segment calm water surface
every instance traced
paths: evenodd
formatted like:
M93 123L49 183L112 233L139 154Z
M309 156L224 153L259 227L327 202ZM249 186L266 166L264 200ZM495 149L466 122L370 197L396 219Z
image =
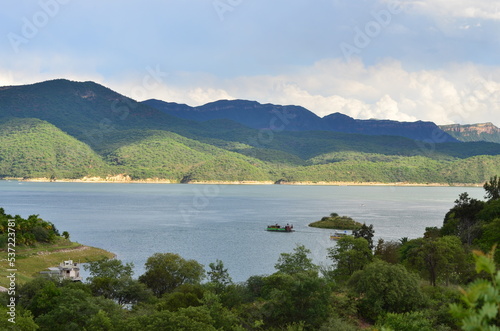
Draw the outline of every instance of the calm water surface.
M319 264L328 263L325 250L335 244L329 240L330 230L308 228L307 224L333 212L352 217L358 221L374 225L376 238L397 240L403 237L415 238L421 236L427 226L441 226L444 215L453 205L459 194L466 191L474 198L483 199L483 188L461 187L338 186L239 185L128 184L92 183L36 183L9 181L0 181L0 205L10 214L18 214L24 217L34 214L54 223L60 231L69 231L72 240L111 251L122 261L135 263L135 277L143 273L145 260L156 252L175 252L188 259L194 259L207 266L218 259L223 261L234 281L243 281L252 275L272 273L280 253L292 251L296 244L303 244L311 250L314 261ZM293 223L296 233L271 233L264 230L268 223Z

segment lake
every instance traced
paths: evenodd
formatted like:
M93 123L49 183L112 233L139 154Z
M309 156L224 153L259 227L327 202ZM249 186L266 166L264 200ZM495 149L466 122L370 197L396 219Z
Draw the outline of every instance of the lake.
M134 262L135 278L143 273L145 260L155 252L174 252L187 259L194 259L208 267L208 263L222 260L234 281L243 281L253 275L274 273L274 265L282 252L291 252L297 244L302 244L311 250L314 262L320 264L330 263L326 257L326 249L336 244L329 239L330 230L308 228L308 224L334 212L374 226L376 239L397 240L403 237L413 238L420 237L427 226L441 226L445 214L454 204L460 193L467 191L472 198L483 199L484 189L475 187L350 186L262 185L197 185L175 184L52 183L0 181L0 205L7 213L24 217L35 214L55 224L59 231L69 231L72 240L87 245L103 248L116 254L123 262ZM274 233L265 231L266 225L276 223L293 224L296 231L292 233Z

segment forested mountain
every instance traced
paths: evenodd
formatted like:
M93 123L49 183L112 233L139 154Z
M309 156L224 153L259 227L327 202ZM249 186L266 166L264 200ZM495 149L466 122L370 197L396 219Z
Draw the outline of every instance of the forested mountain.
M298 106L285 106L269 104L261 104L255 101L237 100L222 100L210 103L197 107L190 107L184 104L170 103L152 99L142 103L158 109L167 114L186 119L198 121L205 121L215 119L229 119L249 127L257 129L278 129L282 131L329 131L370 135L385 135L400 136L418 140L430 140L435 141L438 136L440 142L457 142L455 138L444 132L435 124L431 122L402 122L387 120L362 120L354 119L344 114L336 113L321 118L305 108Z
M80 178L86 176L106 177L121 174L137 179L157 178L178 182L209 181L248 181L311 182L328 181L444 183L481 183L493 173L500 173L500 144L488 142L451 142L441 134L431 133L435 139L420 141L396 135L372 135L320 130L329 120L345 131L367 129L379 122L379 130L396 133L394 127L418 135L421 127L425 137L435 125L427 122L404 123L389 121L359 121L340 114L333 114L322 119L302 107L265 105L248 101L219 101L195 109L199 113L237 113L236 105L253 110L249 112L241 111L243 119L255 121L249 127L228 118L196 120L170 115L145 103L139 103L93 82L74 82L66 80L56 80L31 85L0 87L0 177L17 177ZM194 108L184 105L170 104L170 109L191 114ZM319 129L306 132L306 127L315 126Z

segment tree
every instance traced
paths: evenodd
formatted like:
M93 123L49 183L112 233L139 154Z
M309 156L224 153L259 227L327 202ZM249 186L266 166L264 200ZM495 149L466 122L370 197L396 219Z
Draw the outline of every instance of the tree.
M312 252L303 245L297 245L294 249L294 253L281 253L277 263L275 264L275 268L280 272L290 274L294 274L299 272L308 271L313 271L313 272L318 270L318 266L312 263L312 259L307 256Z
M65 239L69 240L70 236L69 232L65 231L62 233L62 235Z
M455 317L460 319L460 325L463 330L485 330L496 331L500 330L500 271L497 270L494 261L494 254L496 247L494 246L488 255L478 251L474 251L475 264L477 273L485 272L490 279L479 279L468 285L466 289L462 291L462 304L450 304L450 311Z
M265 289L263 295L264 303L260 310L267 327L282 327L288 324L304 322L307 329L314 330L318 329L321 324L325 322L328 317L330 290L326 283L325 279L319 277L317 273L307 272L300 272L292 274L279 273L279 272L265 278Z
M497 218L492 221L484 225L482 229L482 235L477 241L478 246L482 249L486 251L487 250L494 245L500 243L500 218ZM495 262L500 264L500 254L495 254L494 256ZM499 247L497 247L497 251L499 251Z
M154 294L158 297L162 296L165 293L171 292L179 286L186 283L195 284L200 282L204 276L204 271L203 266L194 260L185 260L177 254L171 253L155 253L154 255L148 258L145 264L146 272L139 277L139 281L143 283L152 290Z
M328 248L328 257L333 261L336 268L333 271L333 275L336 279L341 281L346 280L356 271L363 269L364 266L372 262L373 258L372 252L367 241L363 238L355 238L351 236L346 236L338 240L335 247Z
M437 238L421 238L410 240L402 249L404 253L405 265L414 270L420 272L421 276L429 280L432 286L436 286L438 279L448 283L452 278L463 274L467 274L467 258L463 247L459 239L455 236L446 236Z
M97 296L102 296L108 299L114 300L121 305L136 303L145 300L151 295L145 287L145 285L132 278L133 272L133 263L123 264L120 260L104 258L100 260L88 263L84 268L89 271L90 275L87 279L93 294Z
M364 222L360 229L352 231L355 238L364 238L368 242L370 250L372 250L374 246L373 243L373 237L375 232L373 228L373 226L371 223L368 227Z
M495 175L494 177L490 177L490 181L489 182L487 181L483 186L486 192L485 198L491 201L500 199L500 179Z
M446 215L440 232L440 236L455 235L461 238L462 242L471 245L474 239L478 237L480 233L480 229L481 225L478 216L486 204L482 201L475 199L469 197L468 193L464 192L458 196L460 197L455 201L455 205Z
M359 296L360 304L360 310L364 317L374 320L382 313L386 312L393 313L400 313L409 312L419 307L425 302L425 298L420 289L418 276L409 272L401 265L395 265L379 260L367 265L364 269L354 273L348 283L348 286Z
M222 261L216 259L216 263L210 263L209 265L210 271L206 272L209 278L210 283L214 285L216 293L222 292L226 287L232 283L232 280L227 269L224 266Z
M399 263L400 259L400 251L401 243L396 241L385 241L381 238L380 238L375 249L374 255L384 261L390 263L395 264Z

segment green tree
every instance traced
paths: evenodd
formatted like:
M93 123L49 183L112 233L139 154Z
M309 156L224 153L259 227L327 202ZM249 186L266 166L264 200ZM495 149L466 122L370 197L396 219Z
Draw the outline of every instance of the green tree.
M133 271L133 263L123 264L121 260L107 258L89 263L83 267L89 271L90 277L86 278L88 282L93 294L97 296L102 296L108 299L114 300L121 305L128 304L133 304L147 299L150 293L146 288L144 284L140 283L136 280L132 279Z
M447 283L453 280L454 277L466 274L469 269L467 264L468 260L464 249L459 239L455 236L446 236L437 238L420 238L411 240L406 243L403 248L405 259L405 265L414 270L420 272L421 276L429 280L432 286L437 286L438 279Z
M455 202L455 206L446 214L441 231L441 236L451 235L455 235L461 238L462 242L466 244L471 245L474 239L480 235L480 230L481 224L478 215L484 207L485 203L482 201L468 197L470 196L466 192L459 195L459 198Z
M379 260L368 265L362 270L355 272L349 280L348 285L358 296L360 301L359 309L364 317L374 320L381 314L386 312L397 313L409 312L421 306L425 303L425 298L420 289L418 276L408 271L401 265L395 265Z
M179 286L186 283L195 284L200 282L204 276L204 271L203 266L194 260L185 260L177 254L171 253L156 253L148 258L145 264L146 272L139 277L139 281L143 283L149 288L150 288L157 297L161 297L165 293L171 292Z
M355 238L364 238L368 242L370 250L372 250L374 246L373 241L373 237L375 232L373 228L373 226L371 223L368 227L364 222L360 229L352 231Z
M418 312L396 313L389 313L384 315L377 321L376 326L386 331L394 330L395 331L432 331L436 330L431 320L423 312L419 311Z
M15 320L14 318L15 323L10 322L9 319L12 317L7 313L9 312L8 308L4 305L0 305L0 313L2 317L0 319L0 329L7 331L34 331L39 329L39 327L34 321L32 313L28 310L22 310L18 307L16 310Z
M488 180L483 186L486 192L485 198L491 201L500 199L500 179L495 175L494 177L490 177L489 183Z
M232 284L232 280L227 269L224 266L223 262L219 260L216 260L216 263L210 263L209 266L210 270L207 273L210 283L214 286L216 293L221 293L228 285Z
M277 263L275 264L275 268L280 272L288 274L294 274L299 272L308 271L317 271L319 267L312 263L312 259L307 256L312 252L303 245L297 245L294 249L294 253L281 253Z
M494 261L495 246L488 255L478 251L474 251L475 264L477 273L483 272L487 274L488 278L484 279L479 279L468 285L466 289L462 291L462 304L450 304L450 310L453 315L460 320L460 325L463 330L473 330L496 331L500 330L500 271L497 270Z
M362 269L373 260L373 256L367 240L363 238L355 238L351 236L346 236L336 241L336 246L328 248L328 256L334 263L335 268L332 273L335 278L340 281L345 281L355 272Z
M304 322L306 329L315 330L327 320L329 309L329 302L330 290L326 283L325 279L321 278L314 272L301 272L293 274L277 273L265 278L265 288L263 294L264 303L261 307L261 315L267 327L282 327L288 324Z
M218 330L213 325L214 322L207 307L200 306L198 307L191 307L179 309L179 311L173 312L167 310L157 311L132 317L126 320L121 326L120 330L127 331L145 330L146 331L155 331L159 330L166 331L176 331L180 330L199 331L214 331Z
M500 218L497 218L492 221L484 225L482 229L482 236L477 240L477 244L481 249L485 251L496 244L500 243ZM496 253L494 257L496 263L500 264L500 255L498 252L500 248L496 245Z
M400 259L400 253L401 243L396 241L384 241L381 237L377 243L374 253L375 257L379 258L384 261L394 264L399 263Z

